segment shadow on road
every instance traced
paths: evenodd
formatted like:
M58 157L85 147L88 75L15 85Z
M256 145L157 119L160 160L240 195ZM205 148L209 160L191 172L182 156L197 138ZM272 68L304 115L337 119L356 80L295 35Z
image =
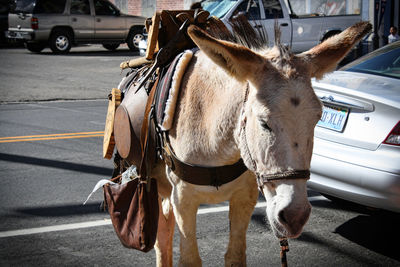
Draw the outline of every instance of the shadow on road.
M17 47L12 46L8 47L0 47L1 50L24 50L25 54L28 54L34 56L55 56L59 57L63 56L64 57L73 56L105 57L103 56L111 57L115 56L116 57L125 57L132 58L140 56L138 51L134 52L130 51L129 48L121 47L114 51L110 51L103 48L101 46L99 47L84 46L74 47L66 54L54 54L51 50L47 48L43 50L43 51L39 53L35 53L31 52L22 46L23 47Z
M399 227L400 223L400 215L393 213L380 211L369 215L360 215L348 221L336 228L335 233L336 233L353 242L368 249L396 260L400 260L400 255L398 252L398 240L400 236L400 231Z
M82 51L73 51L73 49L67 54L55 54L50 51L45 51L35 55L56 56L62 56L66 57L70 56L95 57L105 57L103 56L111 57L113 56L118 57L125 56L131 58L137 57L139 56L139 52L133 52L128 49L124 49L113 51L104 50L104 51L100 50L92 51L86 51L88 50Z
M311 232L303 232L300 237L296 239L296 241L309 243L312 244L316 245L319 247L325 247L339 255L341 255L346 258L354 258L353 252L342 246L336 242L332 241L333 240L326 239ZM371 263L367 258L361 257L357 254L357 262L359 262L360 266L367 266L371 264ZM333 266L332 263L330 265L327 261L326 266Z
M76 163L55 160L36 158L34 157L15 155L3 153L0 153L0 161L4 161L34 165L62 169L84 173L96 174L104 176L111 176L112 172L110 168L99 167L88 165Z
M345 210L362 214L347 221L335 229L334 233L338 234L343 237L352 242L367 249L396 260L400 260L400 255L398 252L398 241L400 237L400 214L382 210L371 209L363 206L342 200L343 201L313 201L312 205L326 209ZM304 238L303 235L299 238Z
M48 206L44 207L26 208L19 208L12 211L17 213L31 216L48 217L55 217L70 216L83 215L99 213L107 213L102 206L102 203L93 203L84 205L83 204L71 205L66 205Z

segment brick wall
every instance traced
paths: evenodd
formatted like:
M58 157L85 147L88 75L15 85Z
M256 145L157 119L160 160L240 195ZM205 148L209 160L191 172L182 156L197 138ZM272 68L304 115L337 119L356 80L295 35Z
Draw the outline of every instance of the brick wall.
M123 12L127 14L133 15L137 15L141 16L150 17L153 15L154 11L158 10L157 11L165 9L170 10L183 10L186 2L186 6L195 0L108 0L113 3Z
M182 10L184 7L184 2L181 0L182 1L172 0L157 0L156 7L156 9L157 11L165 9L168 10Z
M137 15L141 16L142 14L142 1L140 0L128 0L128 14L135 15Z

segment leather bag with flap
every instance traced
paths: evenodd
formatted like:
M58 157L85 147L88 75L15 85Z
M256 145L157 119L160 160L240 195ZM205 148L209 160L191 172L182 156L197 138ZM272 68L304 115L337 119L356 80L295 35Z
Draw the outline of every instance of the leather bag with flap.
M121 242L125 247L132 248L145 252L147 252L153 248L156 240L159 211L158 202L157 181L154 179L148 179L150 186L150 190L146 191L147 183L142 181L139 177L122 185L118 184L108 184L104 186L104 192L109 212L115 231Z

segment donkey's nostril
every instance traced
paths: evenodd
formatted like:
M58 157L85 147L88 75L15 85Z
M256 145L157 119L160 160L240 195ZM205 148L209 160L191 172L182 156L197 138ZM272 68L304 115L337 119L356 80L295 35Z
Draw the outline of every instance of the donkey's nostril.
M278 214L278 216L281 222L285 223L286 224L289 222L286 220L284 210L281 210Z

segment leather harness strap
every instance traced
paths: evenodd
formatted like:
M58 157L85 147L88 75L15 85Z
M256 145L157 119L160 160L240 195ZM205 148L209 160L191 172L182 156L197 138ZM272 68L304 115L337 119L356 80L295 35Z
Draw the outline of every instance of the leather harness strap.
M139 174L142 180L147 179L148 177L148 170L152 161L148 159L148 151L149 143L151 138L149 138L151 132L150 128L153 114L153 104L156 88L158 83L158 79L157 79L151 91L148 99L146 105L144 116L144 118L141 130L140 139L142 155L141 165L139 170Z
M165 142L164 149L164 153L163 157L165 162L172 171L181 179L186 182L197 185L211 185L217 188L222 185L230 182L234 180L248 170L244 163L242 159L235 163L231 165L218 166L214 167L195 165L186 163L179 160L171 148L169 143L168 136L164 137Z

